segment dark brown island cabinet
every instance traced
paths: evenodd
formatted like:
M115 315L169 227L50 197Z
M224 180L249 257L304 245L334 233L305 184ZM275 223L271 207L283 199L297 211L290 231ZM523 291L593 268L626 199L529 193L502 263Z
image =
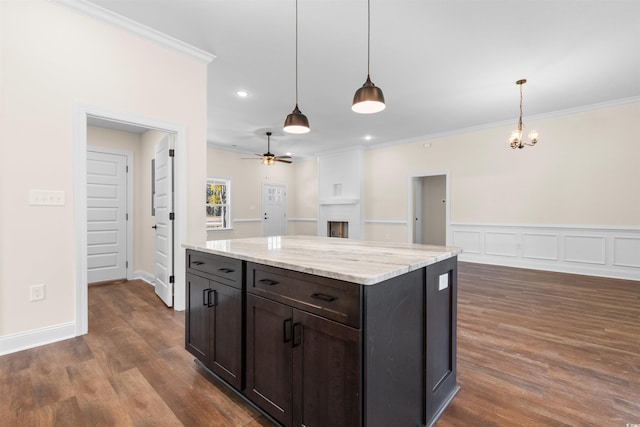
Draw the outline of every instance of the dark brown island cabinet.
M459 390L456 380L456 327L457 257L452 257L371 285L362 285L194 250L187 250L186 348L209 371L280 425L316 427L391 426L395 427L433 425Z

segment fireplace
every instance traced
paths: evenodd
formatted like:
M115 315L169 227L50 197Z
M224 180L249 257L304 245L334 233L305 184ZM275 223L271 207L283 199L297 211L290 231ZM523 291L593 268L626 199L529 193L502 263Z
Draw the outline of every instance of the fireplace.
M344 238L348 238L349 223L345 221L327 221L327 236L330 237Z

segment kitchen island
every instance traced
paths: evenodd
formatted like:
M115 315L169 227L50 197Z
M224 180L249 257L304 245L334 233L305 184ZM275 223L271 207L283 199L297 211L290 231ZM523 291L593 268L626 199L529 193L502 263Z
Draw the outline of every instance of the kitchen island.
M417 426L434 424L459 390L456 381L456 331L457 263L458 248L396 243L372 242L308 236L278 236L270 237L211 241L201 244L187 244L187 299L185 347L213 374L282 426Z

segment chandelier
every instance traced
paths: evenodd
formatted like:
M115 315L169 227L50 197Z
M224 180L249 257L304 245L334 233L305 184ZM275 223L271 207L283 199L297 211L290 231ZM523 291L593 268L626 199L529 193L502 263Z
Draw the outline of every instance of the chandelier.
M513 131L509 140L511 148L515 149L516 148L522 149L526 145L530 146L534 146L538 141L539 133L535 130L531 130L528 135L529 141L531 142L523 142L523 135L524 127L522 121L522 102L523 98L522 85L528 81L526 79L522 79L515 82L520 88L520 114L517 129Z

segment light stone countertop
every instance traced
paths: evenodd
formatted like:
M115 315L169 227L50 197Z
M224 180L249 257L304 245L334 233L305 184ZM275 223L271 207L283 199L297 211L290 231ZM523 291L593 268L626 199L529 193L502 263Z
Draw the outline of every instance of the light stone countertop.
M183 244L184 248L311 274L364 285L372 285L443 260L456 256L462 252L461 248L402 243L379 242L311 236L276 236L270 237L247 238L209 241L201 244Z

